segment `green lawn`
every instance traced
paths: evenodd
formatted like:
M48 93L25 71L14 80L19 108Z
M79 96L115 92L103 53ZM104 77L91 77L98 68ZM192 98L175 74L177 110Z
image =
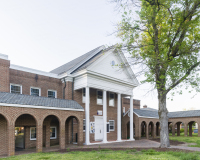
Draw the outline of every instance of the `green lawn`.
M117 159L124 160L152 160L156 159L169 160L200 160L200 152L192 152L188 153L184 152L175 152L171 151L163 152L158 152L152 149L139 151L134 150L118 151L113 151L105 149L100 150L102 151L96 151L84 152L82 151L63 153L65 154L59 153L38 153L22 155L9 157L7 158L2 158L5 160L39 160L89 160L119 160Z
M171 140L176 140L182 142L191 143L195 143L198 145L190 145L190 147L200 147L200 137L198 137L198 133L193 133L192 137L188 137L190 136L186 137L185 138L184 133L181 133L180 136L177 136L175 133L175 136L172 136L172 134L168 134L170 135L169 138Z

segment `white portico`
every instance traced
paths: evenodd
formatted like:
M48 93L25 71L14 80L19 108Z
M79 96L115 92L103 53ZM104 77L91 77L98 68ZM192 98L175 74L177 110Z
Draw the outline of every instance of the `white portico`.
M133 90L138 84L138 83L134 75L123 54L119 53L114 53L114 50L109 50L102 56L92 64L85 69L79 72L74 74L74 90L79 90L85 88L85 144L88 145L90 144L90 124L91 126L90 120L91 112L90 112L92 105L90 105L90 99L91 94L89 93L91 88L94 89L102 90L103 112L102 120L100 116L96 116L95 125L95 138L96 142L101 135L103 139L99 138L103 143L108 143L107 136L107 126L108 122L107 119L108 115L107 111L108 111L107 101L108 101L107 96L109 92L115 93L117 96L117 141L121 141L121 112L122 108L121 103L121 98L129 96L130 98L130 109L132 113L130 113L130 140L134 140L133 135L133 96ZM118 64L122 64L122 63L127 65L125 67L121 67L115 66Z

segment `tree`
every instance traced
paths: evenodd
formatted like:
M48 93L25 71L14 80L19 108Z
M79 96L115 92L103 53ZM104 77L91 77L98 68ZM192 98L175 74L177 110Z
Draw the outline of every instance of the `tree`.
M186 87L191 86L197 91L199 91L199 86L200 80L198 72L200 68L200 55L199 51L200 47L200 0L141 0L136 3L132 0L116 0L114 1L120 3L124 11L122 15L122 19L118 26L118 36L123 41L117 45L116 49L124 50L130 53L134 62L133 65L143 65L141 72L146 76L144 82L152 83L157 91L159 108L158 111L161 128L160 135L161 148L170 147L168 132L168 112L166 104L167 95L170 91L173 95L174 90L182 86ZM133 12L135 6L140 6L135 12ZM139 17L137 19L135 13ZM183 91L179 90L180 94Z

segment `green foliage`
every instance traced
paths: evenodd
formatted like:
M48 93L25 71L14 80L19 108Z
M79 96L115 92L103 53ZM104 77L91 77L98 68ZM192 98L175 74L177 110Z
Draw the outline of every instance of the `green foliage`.
M131 3L124 3L123 8L125 10L122 15L122 19L118 27L118 36L123 42L116 47L126 49L131 55L135 61L135 65L141 64L146 66L147 70L142 70L146 78L142 83L148 82L154 84L155 88L160 96L166 95L171 90L182 86L183 82L186 89L190 86L196 89L196 91L200 91L200 79L199 74L195 74L199 68L200 60L199 50L200 46L200 0L194 0L190 1L186 0L145 0L140 0L141 7L135 12L132 11L136 8L131 8L131 6L125 6ZM182 94L181 90L177 93ZM171 93L174 95L175 91ZM137 19L137 14L139 18Z
M184 128L181 128L180 131L180 133L184 133Z

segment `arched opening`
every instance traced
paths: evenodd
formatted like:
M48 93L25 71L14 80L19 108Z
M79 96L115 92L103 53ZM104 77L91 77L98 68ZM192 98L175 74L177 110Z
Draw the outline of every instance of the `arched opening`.
M156 136L160 136L160 123L158 121L156 124Z
M184 136L184 126L182 122L177 122L175 125L175 134L178 136L182 135L181 134L181 132ZM183 129L182 130L182 128L183 128Z
M15 124L15 150L18 151L25 149L32 148L36 148L36 121L34 117L32 115L28 114L22 114L16 119Z
M47 148L52 146L57 147L59 147L59 142L60 134L59 130L60 126L59 120L56 116L52 115L50 115L46 117L43 122L43 146Z
M169 135L172 135L172 122L168 122L168 129Z
M193 136L198 136L198 124L194 121L190 121L188 124L188 128L187 126L188 130L188 136L192 137Z
M66 145L74 144L78 144L79 142L79 128L80 124L78 123L80 123L78 119L74 116L71 116L67 118L65 126L66 127L65 130L66 141ZM85 129L83 125L83 130Z
M127 139L130 139L130 120L127 124ZM133 132L135 138L135 124L133 122L133 130L134 134Z
M145 121L144 120L141 124L141 137L147 137L147 133L146 135L147 131L147 125Z
M153 122L150 122L148 126L148 133L150 138L153 138L154 136L154 126Z
M0 139L0 155L7 155L8 153L8 123L6 119L3 115L0 114L0 136L1 134Z

